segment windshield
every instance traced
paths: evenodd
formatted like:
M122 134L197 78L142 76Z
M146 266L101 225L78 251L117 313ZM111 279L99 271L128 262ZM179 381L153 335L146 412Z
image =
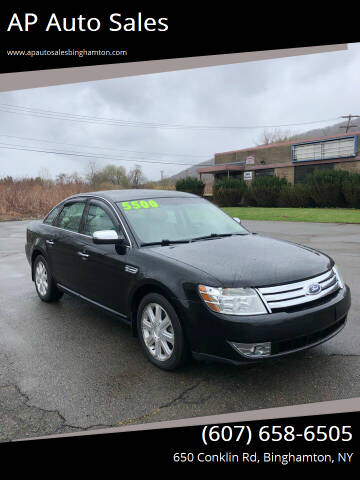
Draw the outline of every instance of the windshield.
M202 198L182 197L160 198L122 202L118 202L118 205L139 238L143 244L165 242L187 241L203 237L213 237L224 235L249 234L247 230L217 207Z

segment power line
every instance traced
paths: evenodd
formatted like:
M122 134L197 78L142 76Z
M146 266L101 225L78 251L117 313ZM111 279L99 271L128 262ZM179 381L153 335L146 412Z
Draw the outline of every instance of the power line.
M51 111L43 109L35 109L31 107L23 107L16 105L4 104L0 104L0 111L7 113L26 115L42 118L71 121L79 123L84 123L110 125L125 127L144 128L174 129L177 130L185 129L202 130L217 130L240 129L257 129L276 128L307 125L334 121L340 117L335 118L294 123L287 123L275 125L226 125L193 125L177 124L161 123L141 122L102 117L80 115L67 112L63 112Z
M144 163L158 164L171 165L184 165L189 167L191 166L195 166L198 164L193 164L181 162L170 162L154 160L147 159L134 157L130 159L131 158L125 157L116 157L108 155L98 155L92 154L85 152L70 152L50 150L38 149L30 148L26 146L18 145L14 146L14 145L4 143L0 143L0 148L9 150L28 151L39 153L45 153L59 155L80 157L98 159L113 160L117 160L129 162ZM213 166L209 164L210 165L202 165L205 166Z
M345 133L348 133L349 128L358 127L357 125L350 125L352 117L353 118L359 118L360 116L360 115L354 115L350 114L346 116L341 116L341 118L347 118L348 120L347 125L345 126L340 126L340 128L344 128L346 129Z
M177 153L159 152L139 151L120 149L112 147L104 147L91 145L77 144L66 142L59 142L51 140L42 139L31 137L26 137L4 134L0 134L0 137L13 138L23 140L34 141L42 143L49 143L62 145L66 145L80 147L93 148L103 150L111 150L126 153L144 154L153 155L165 156L178 157L176 156L203 159L208 159L212 155L187 154Z

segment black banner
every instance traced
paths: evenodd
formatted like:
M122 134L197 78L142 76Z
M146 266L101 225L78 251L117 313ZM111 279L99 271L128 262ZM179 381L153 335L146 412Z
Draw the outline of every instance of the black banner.
M359 38L358 30L347 12L336 12L336 28L331 27L333 21L325 19L326 13L311 11L311 18L306 9L286 14L270 4L261 6L261 13L257 4L235 7L234 3L224 2L212 7L192 2L173 4L166 2L118 2L110 4L81 7L77 5L56 5L40 8L31 4L25 7L2 6L0 22L0 73L143 61L290 48L356 42ZM346 29L340 29L342 15L346 16Z
M38 462L46 453L46 458L56 460L61 451L61 457L80 462L79 451L86 452L87 458L110 458L117 459L122 468L156 465L160 470L171 467L178 469L197 468L208 471L208 468L236 468L238 473L245 472L258 473L266 467L267 471L290 471L306 469L313 471L316 467L327 472L342 470L356 472L360 465L360 412L344 413L243 422L172 428L131 431L126 432L72 436L67 437L24 441L1 445L2 457L13 456L31 458L32 462Z

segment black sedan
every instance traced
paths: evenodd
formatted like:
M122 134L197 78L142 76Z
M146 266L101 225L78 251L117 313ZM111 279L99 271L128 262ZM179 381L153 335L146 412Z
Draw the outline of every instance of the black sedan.
M188 357L217 359L235 364L276 357L314 346L334 336L344 327L350 305L350 292L330 257L307 247L254 234L243 227L238 219L233 219L211 203L197 196L180 192L152 190L114 190L75 195L66 199L52 209L43 221L30 222L27 231L26 251L37 293L44 302L56 301L65 293L74 295L127 322L139 337L145 353L152 363L164 369L173 369L183 364Z

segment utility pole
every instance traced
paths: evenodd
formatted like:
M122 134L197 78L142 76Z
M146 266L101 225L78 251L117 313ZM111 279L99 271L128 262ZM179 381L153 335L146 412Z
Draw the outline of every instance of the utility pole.
M356 125L351 125L351 119L354 118L360 118L360 115L356 115L348 114L350 115L342 116L341 117L341 118L348 119L347 125L346 126L342 126L339 128L346 128L345 133L348 133L349 128L355 127L359 127Z
M165 171L161 170L161 183L163 183L163 172Z

